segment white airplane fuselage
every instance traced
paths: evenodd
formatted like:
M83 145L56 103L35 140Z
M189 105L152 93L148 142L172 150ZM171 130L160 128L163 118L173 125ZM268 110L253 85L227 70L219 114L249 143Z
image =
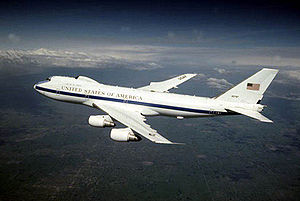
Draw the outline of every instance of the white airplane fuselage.
M264 93L278 72L279 70L264 68L219 96L214 98L200 97L167 93L169 89L175 88L175 87L197 75L195 74L184 74L164 81L156 82L152 82L148 85L137 89L131 88L113 86L101 84L90 78L83 76L74 77L54 76L47 79L34 85L34 89L47 97L61 101L81 104L99 109L106 113L106 115L91 115L88 120L89 125L96 127L115 127L115 120L127 127L123 128L115 128L111 129L110 136L113 140L122 142L137 141L141 139L140 135L155 143L168 144L177 144L167 139L146 123L146 116L154 116L159 115L175 117L182 119L185 117L206 117L220 115L226 115L241 114L263 122L274 122L259 113L263 110L264 106L259 104L263 97Z
M89 78L82 76L78 78L59 76L54 76L47 81L43 81L34 85L34 89L45 96L56 100L80 104L86 105L94 108L93 101L98 100L108 102L113 105L114 104L127 108L135 107L133 109L145 116L157 116L155 115L172 116L181 119L185 117L198 117L235 114L234 112L229 112L224 108L231 107L239 107L260 112L262 111L264 105L221 101L211 98L160 92L156 92L146 91L139 89L113 86L101 84Z

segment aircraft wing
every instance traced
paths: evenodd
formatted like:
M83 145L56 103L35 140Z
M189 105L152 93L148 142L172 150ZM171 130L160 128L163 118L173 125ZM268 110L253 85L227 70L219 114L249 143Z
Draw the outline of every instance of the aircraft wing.
M150 125L146 124L145 121L146 121L145 117L138 112L131 109L126 109L126 108L115 105L112 106L104 103L98 102L94 103L93 102L93 106L104 111L114 119L118 121L151 141L156 143L167 144L177 144L179 143L174 143L168 140L162 136L155 130L150 127Z
M188 80L197 75L198 74L185 74L178 76L164 81L158 82L151 82L150 85L138 88L143 90L155 92L168 92L169 89L175 88L180 84Z
M272 123L273 121L267 118L261 114L259 112L245 109L239 108L233 107L235 108L230 107L232 108L226 108L226 110L232 111L249 117L256 119L260 121L265 122Z

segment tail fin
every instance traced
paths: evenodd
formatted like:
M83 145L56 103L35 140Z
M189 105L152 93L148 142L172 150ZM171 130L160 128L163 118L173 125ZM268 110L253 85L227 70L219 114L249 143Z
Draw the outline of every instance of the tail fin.
M259 103L262 99L263 98L263 94L266 90L278 72L278 70L274 69L263 68L263 69L253 75L239 84L230 89L216 98L218 100L233 102L239 102L253 104Z

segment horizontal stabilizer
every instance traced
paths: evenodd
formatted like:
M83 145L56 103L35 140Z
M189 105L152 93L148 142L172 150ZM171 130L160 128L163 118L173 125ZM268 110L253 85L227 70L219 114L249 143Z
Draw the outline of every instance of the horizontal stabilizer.
M155 141L155 143L160 144L167 144L180 145L185 145L185 143L181 143L171 142L157 141Z
M258 120L264 122L273 123L273 121L267 118L258 112L256 111L249 110L245 109L239 108L232 107L234 108L226 108L226 110L231 111L247 116Z

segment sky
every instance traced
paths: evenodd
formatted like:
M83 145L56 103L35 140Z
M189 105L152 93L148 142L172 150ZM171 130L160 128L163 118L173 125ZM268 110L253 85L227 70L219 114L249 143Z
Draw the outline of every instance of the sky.
M3 51L12 50L38 50L42 48L48 50L82 52L100 57L107 57L128 62L134 61L138 64L145 61L158 66L173 65L235 65L239 67L243 66L290 67L300 68L300 7L291 1L225 1L116 1L24 1L1 1L0 6L0 57L1 62L3 58Z
M290 1L214 1L97 1L58 1L52 0L4 1L0 2L0 121L0 200L42 200L46 199L69 200L87 200L96 198L108 200L214 200L299 200L300 112L300 7ZM89 127L87 120L89 116L99 114L96 109L50 100L35 92L32 85L52 75L76 76L84 75L105 84L132 87L142 87L153 81L161 81L185 73L198 73L196 77L170 92L200 96L215 97L264 67L279 69L278 74L266 92L262 104L269 106L262 113L273 120L275 124L264 124L243 116L179 120L163 117L149 118L147 122L170 140L187 143L187 146L168 147L156 145L145 139L138 143L119 144L109 138L110 129L100 129Z
M0 6L0 49L15 49L52 48L61 49L91 47L103 45L146 45L216 47L225 48L277 47L298 47L300 43L300 10L297 4L287 1L171 1L52 1L1 1Z

